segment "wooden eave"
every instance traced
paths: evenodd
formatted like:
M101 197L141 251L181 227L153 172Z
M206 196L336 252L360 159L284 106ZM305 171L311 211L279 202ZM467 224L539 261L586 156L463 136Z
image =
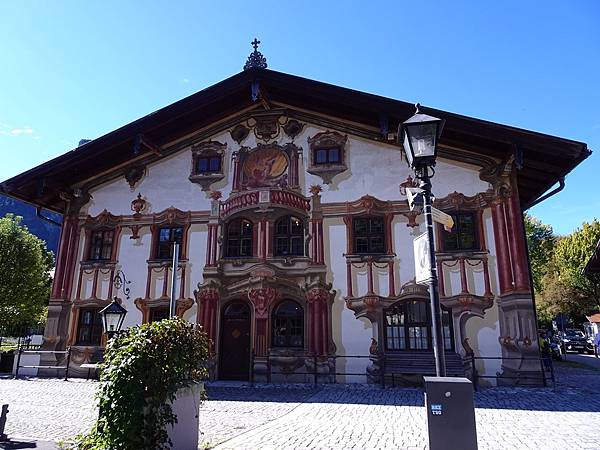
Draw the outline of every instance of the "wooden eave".
M60 190L127 163L135 158L133 148L136 137L141 135L159 149L197 130L253 105L250 86L256 82L270 102L276 102L338 118L342 121L362 124L369 129L379 129L383 118L387 123L389 132L396 132L398 125L415 113L413 104L353 90L266 69L252 69L238 74L159 110L12 178L0 184L0 192L61 213L64 205L59 196ZM523 156L523 166L518 172L518 183L521 205L525 208L542 195L590 154L585 143L578 142L430 108L422 108L423 112L445 119L446 123L440 143L503 161L517 149ZM153 151L142 146L140 153Z

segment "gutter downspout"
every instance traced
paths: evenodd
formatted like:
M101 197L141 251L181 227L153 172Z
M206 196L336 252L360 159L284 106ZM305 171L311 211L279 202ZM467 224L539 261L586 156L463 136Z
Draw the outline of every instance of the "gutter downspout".
M552 196L558 193L564 189L565 185L565 178L566 177L563 176L559 177L559 186L546 194L539 198L529 205L528 206L524 211L525 211L531 208Z

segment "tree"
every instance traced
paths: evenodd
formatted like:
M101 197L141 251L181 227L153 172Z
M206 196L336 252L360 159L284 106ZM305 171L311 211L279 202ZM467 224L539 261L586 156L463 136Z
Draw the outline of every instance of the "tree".
M547 272L549 262L551 261L556 241L556 238L550 225L543 224L540 220L526 213L524 217L526 236L528 245L534 288L536 293L542 292L542 279Z
M600 237L600 223L597 219L590 223L583 223L582 227L578 229L570 235L559 240L556 246L553 259L557 267L560 281L578 293L581 300L581 307L580 314L588 313L593 309L597 308L600 302L599 281L598 277L591 277L587 276L582 272L585 266L592 254Z
M27 228L21 224L21 218L8 213L5 218L0 218L0 331L6 333L36 324L45 309L50 292L51 282L50 272L54 264L53 254L47 250L44 242L29 232Z

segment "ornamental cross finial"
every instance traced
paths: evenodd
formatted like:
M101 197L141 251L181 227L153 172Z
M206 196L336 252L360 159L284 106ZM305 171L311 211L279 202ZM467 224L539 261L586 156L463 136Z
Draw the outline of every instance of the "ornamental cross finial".
M258 45L262 42L255 38L251 43L252 47L253 45L254 50L249 56L243 68L245 70L257 68L262 69L267 68L267 64L266 59L258 50Z

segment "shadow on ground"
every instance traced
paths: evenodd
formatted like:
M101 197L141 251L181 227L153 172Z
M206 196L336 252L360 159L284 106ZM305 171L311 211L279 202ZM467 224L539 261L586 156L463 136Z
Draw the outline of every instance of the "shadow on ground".
M251 385L242 383L223 383L218 382L207 384L208 400L250 402L324 403L406 406L424 406L424 392L422 388L381 387L376 385L359 385L335 384L314 386L309 384L284 385L262 384ZM475 407L479 408L542 411L583 412L600 412L600 372L584 368L559 365L556 369L556 387L549 384L547 388L507 387L484 388L475 393Z

